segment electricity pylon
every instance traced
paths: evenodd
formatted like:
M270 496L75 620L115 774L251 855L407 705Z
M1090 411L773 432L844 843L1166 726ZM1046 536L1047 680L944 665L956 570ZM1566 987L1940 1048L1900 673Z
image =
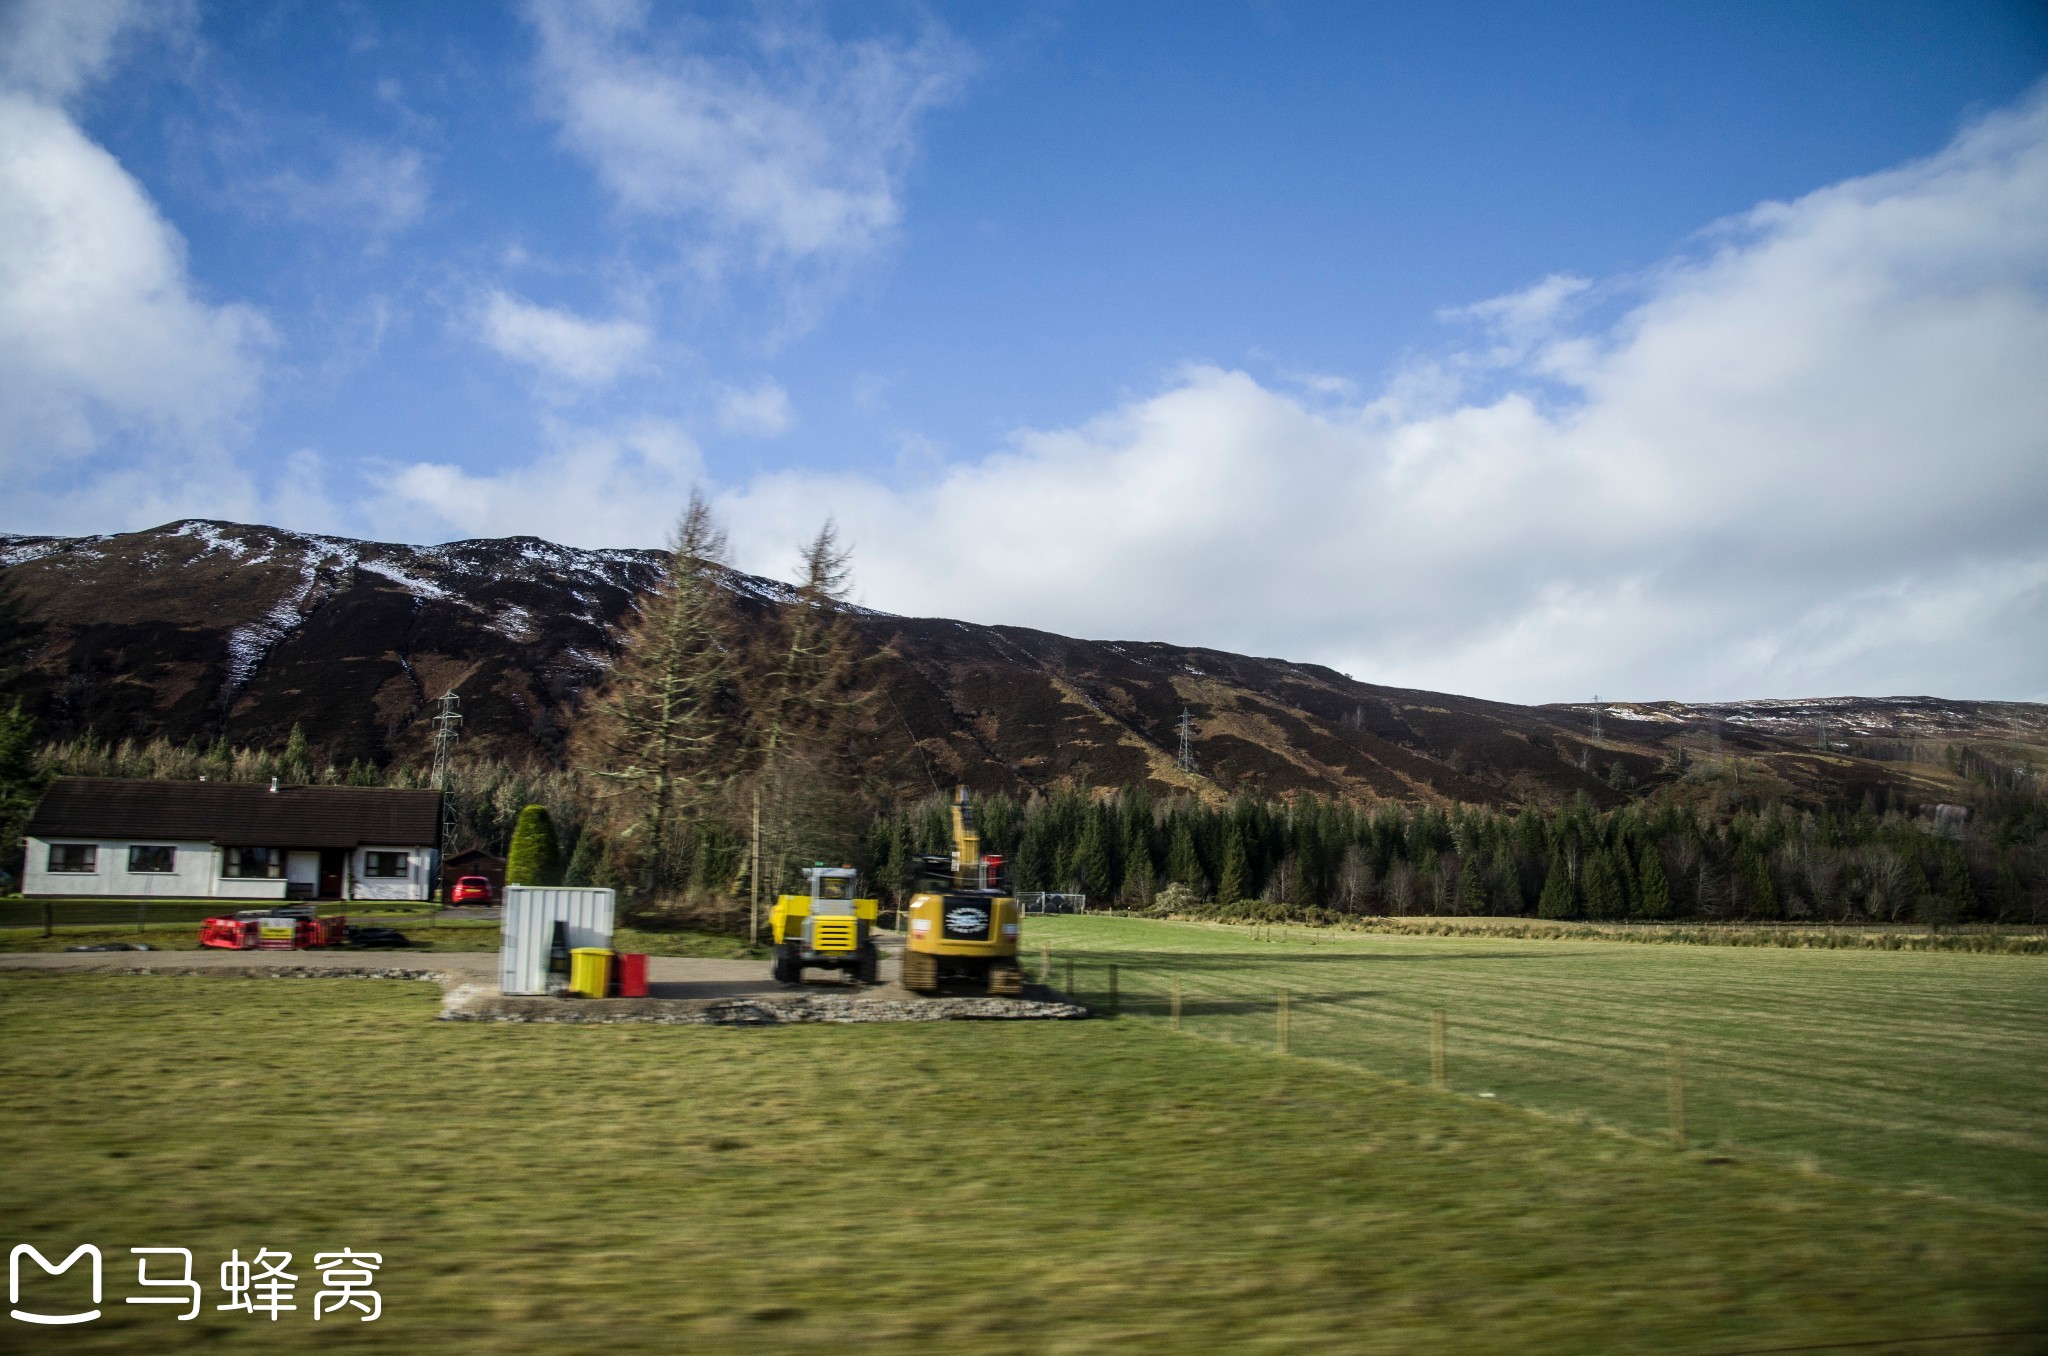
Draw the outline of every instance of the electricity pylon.
M434 786L441 793L441 841L444 854L450 848L456 826L455 804L449 794L452 775L452 754L463 718L459 712L459 696L450 688L439 701L440 712L431 720L434 727L434 757L432 777Z

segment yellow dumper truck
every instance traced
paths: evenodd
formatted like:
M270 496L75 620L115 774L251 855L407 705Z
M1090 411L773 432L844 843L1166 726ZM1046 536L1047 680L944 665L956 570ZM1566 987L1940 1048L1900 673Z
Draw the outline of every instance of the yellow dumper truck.
M875 938L877 900L858 898L858 872L852 867L827 867L821 864L803 870L809 893L780 895L770 915L774 948L772 978L780 983L800 983L805 968L826 968L849 971L857 983L879 983L879 953Z

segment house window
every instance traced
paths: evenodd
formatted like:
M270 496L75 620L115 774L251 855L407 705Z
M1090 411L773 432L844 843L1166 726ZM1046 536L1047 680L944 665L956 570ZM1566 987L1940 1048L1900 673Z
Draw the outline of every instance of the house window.
M172 873L175 868L175 848L168 846L131 845L129 849L127 870L131 873L146 874L161 874Z
M47 868L51 873L96 873L96 845L86 844L50 844Z
M284 853L274 848L228 847L223 849L223 876L235 878L282 878L285 873Z
M404 879L408 874L408 854L401 851L370 851L365 853L363 874L366 879Z

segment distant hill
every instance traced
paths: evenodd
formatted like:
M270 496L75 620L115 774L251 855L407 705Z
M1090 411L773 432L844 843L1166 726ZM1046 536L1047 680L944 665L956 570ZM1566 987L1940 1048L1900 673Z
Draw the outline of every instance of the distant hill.
M2048 706L1924 698L1526 706L1359 683L1321 666L1150 642L1089 642L1021 628L862 613L857 625L880 655L887 700L875 705L872 772L908 792L961 780L982 789L1041 789L1064 777L1100 787L1142 781L1214 798L1240 790L1311 791L1374 800L1549 805L1581 793L1606 806L1678 780L1713 795L1719 778L1793 799L1921 803L1964 795L1971 770L1953 750L1981 745L2000 767L2048 753ZM558 758L583 694L603 679L634 596L660 575L660 552L572 549L525 537L414 547L207 521L183 521L148 531L89 537L0 536L0 562L46 628L17 687L53 736L150 737L281 745L294 723L333 761L424 759L430 702L452 687L463 697L465 750L517 759ZM787 585L736 573L730 583L750 616L784 603ZM1176 767L1181 711L1193 719L1196 772Z

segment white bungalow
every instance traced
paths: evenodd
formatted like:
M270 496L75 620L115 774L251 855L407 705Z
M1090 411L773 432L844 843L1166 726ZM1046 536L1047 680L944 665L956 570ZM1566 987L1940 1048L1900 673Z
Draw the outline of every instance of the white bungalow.
M26 826L23 892L31 896L167 897L249 899L426 900L437 877L441 797L437 791L354 787L67 777L54 781Z

